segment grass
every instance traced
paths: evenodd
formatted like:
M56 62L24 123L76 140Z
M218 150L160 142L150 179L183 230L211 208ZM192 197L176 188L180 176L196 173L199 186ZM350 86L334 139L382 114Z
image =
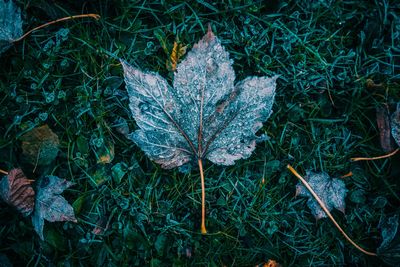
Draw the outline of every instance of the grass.
M345 179L348 192L346 214L332 212L339 223L354 240L368 250L375 251L382 239L377 226L382 217L397 213L399 203L398 156L373 162L349 162L352 157L382 155L375 118L375 108L385 104L393 111L400 98L399 82L400 30L399 4L394 1L288 1L226 1L216 4L204 1L53 1L16 1L23 11L25 32L34 27L62 17L84 13L98 13L101 20L81 19L56 24L35 32L1 55L0 86L0 168L7 170L20 165L31 180L43 174L53 174L76 183L64 196L73 205L79 223L45 223L45 241L41 241L32 228L31 222L3 203L0 210L0 253L7 255L14 265L42 266L53 264L58 266L103 265L114 266L173 265L252 266L275 259L284 266L318 266L345 265L374 266L385 265L380 259L363 255L347 243L327 219L315 221L306 205L306 199L294 197L297 180L284 167L290 163L303 175L306 169L328 172L334 178L352 171L354 175ZM130 114L119 57L142 69L156 71L171 81L174 74L167 70L166 63L169 57L162 47L171 50L176 39L191 48L206 32L208 22L229 52L239 81L250 75L280 75L274 112L262 129L271 138L259 145L251 158L225 168L205 162L208 235L200 235L201 196L200 177L196 170L184 174L176 170L164 170L152 162L123 134L127 126L132 132L136 126ZM31 129L46 123L60 138L61 146L56 163L32 173L33 167L21 153L21 136ZM109 165L98 163L98 158L112 148L115 152ZM126 172L121 180L113 169L116 164ZM382 86L367 86L370 80ZM96 226L100 234L92 233Z

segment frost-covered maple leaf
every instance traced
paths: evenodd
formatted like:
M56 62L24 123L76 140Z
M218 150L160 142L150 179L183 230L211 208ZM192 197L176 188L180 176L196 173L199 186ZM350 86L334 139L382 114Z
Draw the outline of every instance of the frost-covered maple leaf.
M73 185L73 183L66 181L68 180L57 178L59 177L49 175L42 178L39 182L37 190L35 205L35 210L34 214L32 218L32 222L35 230L43 241L44 238L43 233L44 221L45 219L50 222L61 221L71 221L76 222L76 220L72 206L60 195L64 190Z
M130 107L139 129L129 136L145 153L148 157L158 163L164 168L170 169L192 161L198 162L202 179L203 211L204 218L204 185L202 169L202 160L207 159L216 164L223 165L233 165L236 160L248 158L255 149L256 141L261 138L256 134L270 115L274 99L277 75L273 78L263 77L250 77L235 84L235 75L229 55L209 27L208 33L197 43L178 66L174 76L173 87L163 78L155 72L145 72L122 61L127 91L129 95ZM202 224L202 233L205 229Z
M334 207L344 213L345 211L345 198L347 190L343 181L335 178L331 178L328 174L323 172L317 173L310 171L306 171L305 179L309 184L328 209L330 212ZM307 204L315 218L319 219L327 217L326 213L323 210L318 202L314 198L307 188L300 182L296 187L296 196L308 197Z
M0 54L9 48L13 41L18 38L23 34L22 27L21 13L19 8L14 4L13 0L0 0Z

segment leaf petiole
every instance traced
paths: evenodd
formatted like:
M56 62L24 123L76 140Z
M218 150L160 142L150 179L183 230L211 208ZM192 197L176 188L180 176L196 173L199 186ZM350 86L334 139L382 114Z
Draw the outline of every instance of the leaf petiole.
M201 232L202 234L206 234L207 232L205 224L205 188L204 175L202 159L200 158L199 157L198 162L199 168L201 180L202 199L202 211L201 228Z
M33 32L42 28L44 28L50 25L63 21L75 19L79 18L83 18L88 17L98 20L100 19L100 15L96 14L84 14L80 15L77 15L65 17L52 21L49 22L34 28L30 30L26 33L17 39L13 40L13 42L17 42L23 39L27 36L31 34Z
M369 157L361 157L351 158L351 161L355 162L356 161L370 161L375 160L382 159L390 157L394 155L398 152L399 152L400 149L398 147L397 149L387 154L380 156L368 158Z

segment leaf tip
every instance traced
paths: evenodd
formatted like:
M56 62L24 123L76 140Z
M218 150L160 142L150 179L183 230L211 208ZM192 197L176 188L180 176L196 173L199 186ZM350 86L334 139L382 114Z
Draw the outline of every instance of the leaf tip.
M212 29L210 21L207 26L208 27L207 34L207 35L212 36L210 35L214 35Z

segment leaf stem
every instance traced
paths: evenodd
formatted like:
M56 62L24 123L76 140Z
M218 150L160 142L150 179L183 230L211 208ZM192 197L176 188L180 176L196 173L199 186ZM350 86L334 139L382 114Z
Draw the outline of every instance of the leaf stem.
M8 175L8 172L1 169L0 168L0 173L7 175Z
M198 162L199 168L201 180L202 199L202 211L201 228L201 232L202 234L206 234L207 232L205 224L205 188L204 175L202 159L200 158L199 157Z
M348 241L356 248L360 251L368 255L373 256L377 256L377 254L372 252L367 251L362 248L353 241L345 232L340 226L329 211L324 203L315 192L304 178L289 164L288 163L287 167L304 185L310 192L312 195L316 200L332 222L335 226Z
M370 161L375 160L382 159L390 157L394 155L398 152L399 152L400 148L397 148L397 149L387 154L375 157L367 158L369 157L361 157L351 158L351 161L355 162L356 161Z
M32 29L17 39L13 40L13 42L17 42L23 39L27 36L31 34L32 32L48 26L62 21L70 20L79 18L83 18L88 17L93 18L97 21L100 17L100 15L96 14L83 14L81 15L77 15L65 17L52 21L51 21L39 26Z

